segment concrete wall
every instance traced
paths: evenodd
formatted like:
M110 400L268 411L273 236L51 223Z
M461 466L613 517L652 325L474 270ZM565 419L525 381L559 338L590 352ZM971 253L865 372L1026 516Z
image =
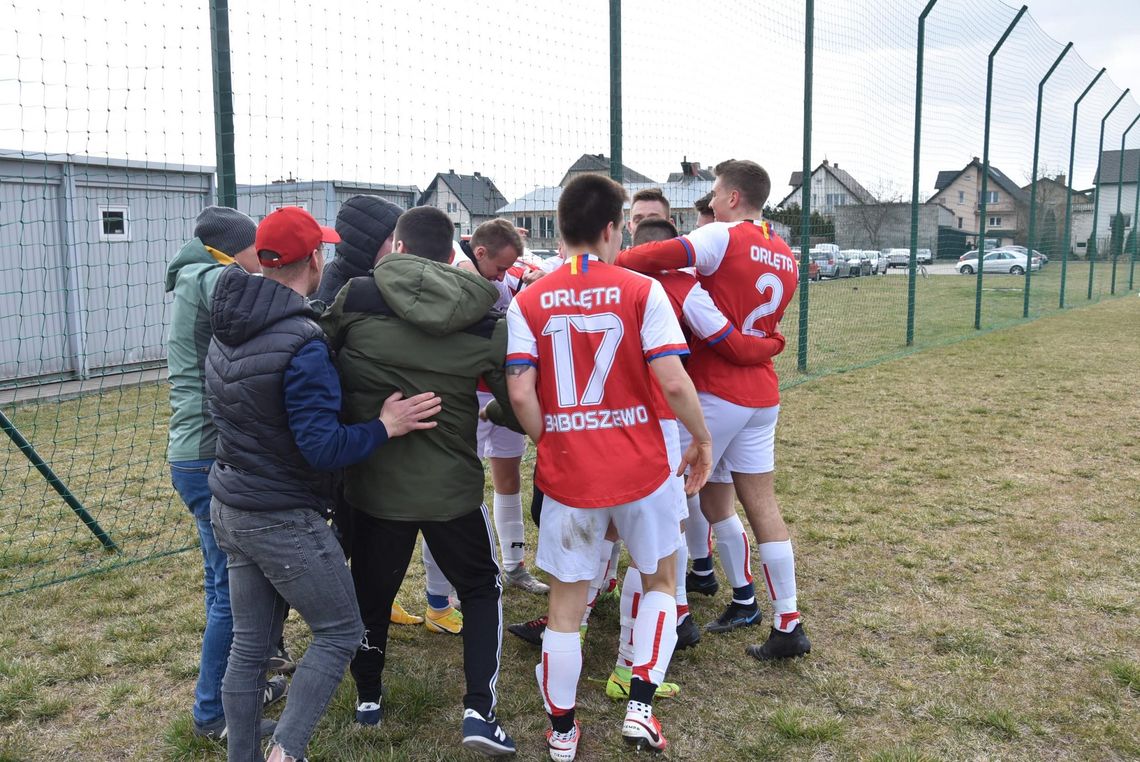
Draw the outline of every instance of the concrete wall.
M842 249L910 248L911 204L905 203L846 207L838 209L835 216L836 243ZM956 223L953 211L937 205L924 204L919 206L919 221L918 248L929 248L937 257L938 231L939 226L954 227ZM873 220L879 220L877 241L871 239L864 215Z

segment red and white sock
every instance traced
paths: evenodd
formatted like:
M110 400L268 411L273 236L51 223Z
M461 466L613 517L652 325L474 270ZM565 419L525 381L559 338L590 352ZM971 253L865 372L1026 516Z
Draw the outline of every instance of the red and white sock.
M753 580L750 563L750 545L746 531L738 515L734 514L728 518L712 525L725 574L731 587L738 588L751 584Z
M619 604L620 620L620 633L617 666L629 668L633 666L633 635L634 623L637 616L642 595L642 584L640 572L634 566L628 566L622 585Z
M542 659L535 669L536 677L547 713L553 716L561 716L574 710L576 702L576 691L582 667L581 645L578 632L557 632L547 628L543 636Z
M701 511L699 495L687 497L688 511L688 516L685 521L685 537L688 556L693 559L708 558L712 553L712 532L709 523ZM711 572L698 572L696 573L711 573Z
M604 589L608 591L608 582L611 571L610 564L616 543L604 539L599 547L597 571L588 588L587 605L581 624L584 626L588 624L589 618L600 594Z
M499 542L504 571L513 571L523 562L525 550L525 533L523 520L521 494L517 493L508 495L495 492L493 502L493 519Z
M681 622L689 615L689 611L685 579L688 561L688 556L686 544L682 543L676 552L676 575L675 598L677 609L677 623Z
M759 543L758 552L766 587L773 604L773 613L774 625L779 631L788 632L794 629L800 618L797 607L797 594L794 557L791 541Z
M654 685L660 685L664 680L676 643L676 599L671 595L657 591L652 591L641 596L633 628L634 664L632 670L633 677Z

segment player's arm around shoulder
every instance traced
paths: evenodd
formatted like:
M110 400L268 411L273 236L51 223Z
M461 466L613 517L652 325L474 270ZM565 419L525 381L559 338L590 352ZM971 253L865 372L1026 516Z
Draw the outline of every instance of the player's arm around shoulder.
M515 414L510 401L505 364L509 330L505 316L497 321L490 340L487 362L489 367L482 375L495 398L487 405L486 416L492 423L509 428L520 433L526 433Z
M506 384L510 404L523 430L536 444L542 436L542 413L537 391L538 373L538 352L536 340L516 298L508 307L506 317L508 340L505 364Z

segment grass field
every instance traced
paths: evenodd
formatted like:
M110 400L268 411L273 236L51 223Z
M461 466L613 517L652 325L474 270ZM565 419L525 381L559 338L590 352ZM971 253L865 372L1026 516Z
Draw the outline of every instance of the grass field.
M1140 758L1140 532L1135 513L1140 486L1140 402L1134 388L1140 357L1140 301L1132 296L795 386L784 397L778 440L778 492L796 542L801 606L815 648L809 657L789 664L760 665L742 654L767 628L712 637L674 660L669 676L683 685L682 697L659 705L673 759L1070 759L1119 760ZM46 760L77 751L99 759L221 760L223 748L191 738L189 714L202 618L198 556L186 553L6 598L0 616L0 760ZM460 642L416 628L396 628L386 684L389 717L378 731L350 727L353 692L346 680L309 749L313 760L435 760L468 758L458 747ZM619 738L619 711L600 691L616 649L617 606L609 602L596 612L588 637L579 704L585 732L581 759L608 759L626 755ZM538 651L507 636L499 713L520 745L520 759L541 759L544 718L532 671ZM513 591L504 598L508 620L528 619L542 611L542 600ZM401 597L410 609L421 603L419 570L415 566ZM895 275L880 283L839 281L816 289L894 288ZM698 622L712 620L726 600L693 601ZM295 652L304 651L304 623L290 621L286 634ZM939 280L956 289L961 278L924 280L919 298L935 299Z

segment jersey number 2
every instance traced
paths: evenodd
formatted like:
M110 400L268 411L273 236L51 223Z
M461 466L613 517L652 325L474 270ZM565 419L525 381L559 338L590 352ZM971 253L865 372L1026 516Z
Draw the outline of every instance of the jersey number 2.
M756 288L764 299L765 292L769 292L766 300L748 314L743 322L741 330L744 334L756 337L764 337L768 335L766 331L756 328L756 324L765 316L775 313L782 301L783 293L783 284L779 277L769 272L760 276L756 282Z
M543 331L543 335L552 337L554 365L559 407L570 407L599 405L602 401L605 384L612 367L623 333L623 325L620 318L614 313L602 313L591 315L558 315L550 317ZM573 333L603 333L602 339L594 355L594 366L581 397L579 398L575 371L573 345Z

